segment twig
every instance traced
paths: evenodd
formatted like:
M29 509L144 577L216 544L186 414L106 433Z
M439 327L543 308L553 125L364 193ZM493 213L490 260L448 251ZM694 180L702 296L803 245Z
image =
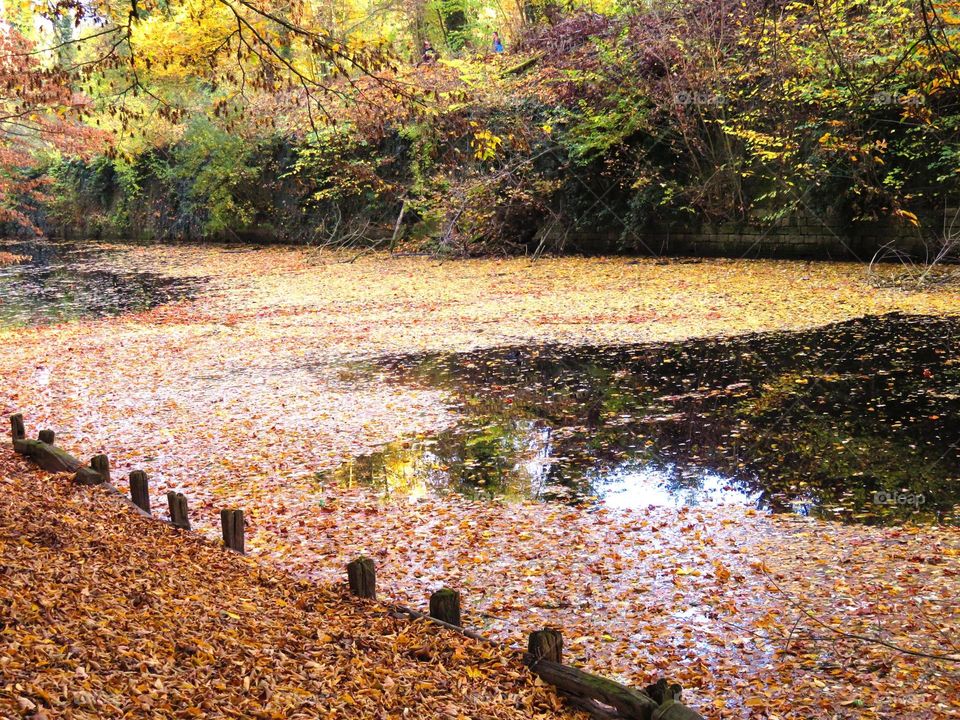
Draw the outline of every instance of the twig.
M960 663L960 656L932 653L900 646L877 637L850 632L836 627L822 620L798 602L771 577L761 565L760 572L776 589L786 600L790 605L816 624L841 637L883 646L903 654L946 662L955 662Z

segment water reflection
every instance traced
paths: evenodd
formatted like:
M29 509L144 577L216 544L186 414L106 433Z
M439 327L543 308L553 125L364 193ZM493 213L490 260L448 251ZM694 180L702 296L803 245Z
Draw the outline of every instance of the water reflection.
M0 250L20 256L27 256L28 260L0 267L0 328L44 324L144 310L163 303L194 297L201 285L201 281L176 279L150 273L119 272L108 269L110 256L119 251L90 244L42 240L20 241L0 241Z
M647 506L689 506L727 504L757 505L763 493L742 487L733 479L705 470L688 482L679 483L675 482L676 475L672 468L664 470L648 465L636 465L628 463L601 478L596 478L596 484L602 487L604 504L612 507L631 508Z
M331 479L373 484L390 493L457 493L476 498L523 497L574 502L600 501L619 507L737 503L867 523L901 520L956 522L960 491L960 320L893 315L839 324L815 331L627 347L585 348L544 347L503 349L458 355L437 355L397 358L386 364L398 381L447 389L464 418L458 427L435 436L396 443L334 472Z

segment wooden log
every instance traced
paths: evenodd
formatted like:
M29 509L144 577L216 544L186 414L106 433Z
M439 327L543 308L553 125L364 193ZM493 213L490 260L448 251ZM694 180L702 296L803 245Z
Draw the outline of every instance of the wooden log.
M25 439L26 436L23 415L19 413L10 416L9 418L11 426L11 438L12 442L16 443L16 441Z
M503 70L501 73L501 77L506 77L510 75L516 75L520 74L541 60L543 54L541 53L524 60L521 62Z
M460 602L461 598L458 591L446 588L442 588L431 595L429 602L429 608L430 616L436 619L454 626L461 626Z
M504 644L484 636L474 631L458 626L452 625L424 613L399 605L393 605L389 615L399 618L406 617L411 619L428 621L469 638L485 644L500 648L506 648Z
M223 509L220 514L221 518L222 534L224 546L241 554L244 554L244 518L242 510L230 509Z
M679 703L679 685L667 686L675 692L675 699L670 699L662 706L646 693L621 685L613 681L547 660L536 658L528 653L523 653L523 661L542 679L558 688L569 704L602 720L622 720L639 717L643 720L703 720L702 716ZM505 650L505 645L461 626L453 625L428 615L396 604L390 612L390 616L427 620L472 639ZM616 702L612 701L613 696L621 696ZM538 667L543 669L543 673L538 672Z
M352 595L362 598L375 599L376 595L375 564L372 558L362 556L349 563L347 569L349 588Z
M52 430L46 429L44 430L40 430L38 436L38 440L45 443L49 445L55 445L55 432Z
M151 512L149 496L149 486L147 474L141 470L134 470L129 474L130 496L133 503L148 514Z
M652 720L704 720L703 716L679 702L671 699L666 701L654 714Z
M98 485L103 484L106 482L102 474L90 467L83 466L76 470L74 477L74 482L81 485Z
M658 710L654 713L653 720L696 720L702 716L680 703L682 690L681 685L674 683L668 683L667 680L661 678L657 682L646 687L644 692L653 699L659 706Z
M658 703L659 706L670 700L680 701L682 688L679 684L671 684L666 679L662 678L644 688L644 692Z
M167 494L170 519L171 524L178 529L191 530L188 513L187 500L183 494L178 492L170 491Z
M102 475L92 468L85 465L79 460L63 450L57 447L38 440L21 439L14 442L15 451L30 458L41 468L50 472L74 472L74 482L83 485L98 485L105 481Z
M42 468L50 472L73 472L84 466L83 462L61 449L39 440L20 439L14 442L14 451L29 458Z
M15 451L30 458L43 469L52 472L74 472L84 466L81 461L61 449L38 440L19 439L14 442Z
M584 712L591 716L600 720L624 720L624 716L619 713L616 709L605 706L591 699L576 697L561 692L559 693L567 705Z
M90 467L103 477L103 481L109 483L111 479L110 474L110 465L108 457L104 454L98 454L93 457L90 462Z
M611 680L587 673L578 669L547 660L540 660L531 662L531 670L544 681L554 686L564 694L577 701L577 705L585 709L591 699L616 710L620 717L632 720L653 720L654 714L659 708L657 702L643 692L633 689Z
M570 705L584 711L601 720L621 720L640 717L644 720L703 720L702 716L672 700L668 700L666 705L662 706L644 693L603 678L548 660L538 660L528 653L524 653L523 661L545 681L555 685ZM395 605L390 613L394 617L406 616L418 620L428 620L471 639L506 650L505 645L466 628L451 624L401 605ZM626 696L619 702L620 708L609 700L610 696L622 692ZM537 672L538 665L545 668L543 675ZM593 686L599 682L599 690Z
M531 632L528 638L528 653L530 657L539 660L547 660L558 663L562 663L562 648L563 644L561 632L546 628L542 630Z

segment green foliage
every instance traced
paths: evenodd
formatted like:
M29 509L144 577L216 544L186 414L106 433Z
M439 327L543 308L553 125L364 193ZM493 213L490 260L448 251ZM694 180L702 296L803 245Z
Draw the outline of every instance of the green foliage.
M412 182L411 191L415 194L425 193L430 185L438 143L438 138L430 124L423 122L406 124L398 129L398 137L409 145L409 171Z
M68 228L73 232L94 236L121 236L125 234L128 224L127 206L135 201L137 193L136 184L129 179L129 166L103 156L88 163L76 160L54 159L47 170L53 181L49 200L46 205L48 226ZM118 187L123 189L116 193Z
M260 172L253 160L253 149L244 139L228 133L203 118L190 124L181 142L175 147L171 160L162 170L170 184L187 187L184 197L189 212L206 217L203 231L213 235L247 226L254 220L255 212L252 204L243 191L253 184Z
M297 149L295 161L282 178L295 178L306 187L306 198L310 203L318 204L362 199L368 201L373 201L384 188L384 184L377 174L376 160L367 143L336 127L320 129L315 138L309 141Z
M643 108L638 106L643 100L626 94L617 94L609 99L604 107L593 107L588 103L583 103L574 111L565 115L565 132L560 136L560 140L572 159L581 164L585 164L608 155L612 150L621 146L646 125L646 114Z
M501 16L477 0L431 0L412 17L418 35L447 43L438 63L401 72L418 101L405 107L393 89L369 90L364 104L343 100L337 123L305 133L306 118L292 111L274 136L218 107L177 126L176 139L99 166L63 167L58 185L60 217L99 218L104 232L122 232L124 227L157 237L221 237L264 227L284 237L311 240L350 237L379 242L385 237L445 252L520 252L563 247L567 238L583 234L637 236L653 225L773 223L799 211L828 214L851 222L888 218L909 222L954 202L960 188L960 65L945 33L929 35L911 0L826 1L816 4L679 0L668 14L644 3L573 14L565 4L528 2L523 11L546 21L510 40L518 55L506 62L470 51L485 50ZM223 90L192 87L189 98L222 96Z

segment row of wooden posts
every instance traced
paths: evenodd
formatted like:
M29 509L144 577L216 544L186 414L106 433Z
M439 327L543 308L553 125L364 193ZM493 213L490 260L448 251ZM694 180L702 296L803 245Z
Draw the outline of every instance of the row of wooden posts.
M556 687L573 706L603 720L703 720L702 716L680 703L680 686L662 680L640 691L602 677L562 664L563 637L557 629L547 628L530 633L524 661L542 680ZM55 435L52 430L41 430L36 441L26 439L24 420L19 413L10 417L12 439L15 451L29 457L41 467L52 472L72 472L77 483L88 485L112 484L109 459L103 454L94 456L88 466L54 445ZM393 613L417 619L426 619L476 640L495 645L501 644L462 627L460 591L443 587L429 597L429 615L401 606L392 606ZM346 565L349 593L359 598L376 600L376 568L372 558L360 557ZM245 550L243 510L223 509L220 513L223 544L227 548L242 554ZM141 469L129 473L130 502L145 514L151 515L148 476ZM166 493L171 526L183 530L191 530L186 497L182 493L171 491Z
M26 439L24 419L20 413L10 417L12 439L15 451L30 457L43 468L53 472L73 472L76 483L90 485L111 484L111 472L109 458L104 454L95 455L87 466L55 445L55 433L51 430L41 430L36 441ZM225 509L220 512L223 541L228 549L244 554L244 520L243 511L238 509ZM130 501L148 516L152 514L150 500L148 475L142 470L133 470L129 475ZM191 530L187 499L181 492L169 491L167 495L170 522L176 529Z

